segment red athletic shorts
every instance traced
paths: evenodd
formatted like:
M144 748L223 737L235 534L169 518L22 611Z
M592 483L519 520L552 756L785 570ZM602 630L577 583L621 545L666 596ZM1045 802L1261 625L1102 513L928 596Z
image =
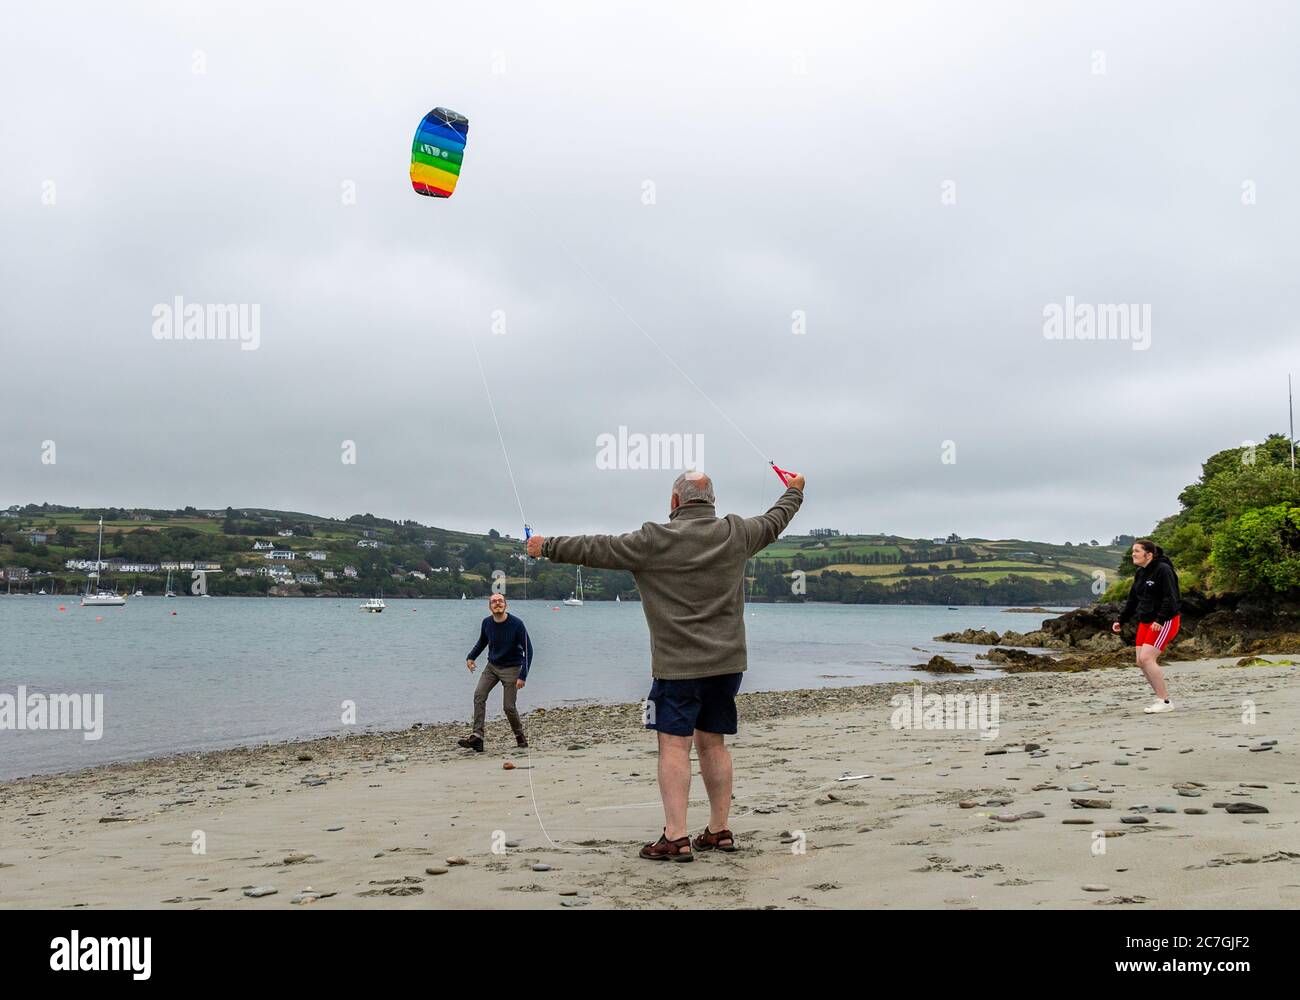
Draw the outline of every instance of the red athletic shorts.
M1139 647L1146 644L1152 644L1157 650L1162 651L1177 635L1180 627L1181 615L1177 615L1157 628L1157 623L1139 623L1135 645Z

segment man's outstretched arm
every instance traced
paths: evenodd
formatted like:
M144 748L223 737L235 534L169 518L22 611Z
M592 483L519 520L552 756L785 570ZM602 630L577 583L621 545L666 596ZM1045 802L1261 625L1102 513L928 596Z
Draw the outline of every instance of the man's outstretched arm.
M780 534L788 525L802 504L805 481L802 475L794 474L788 481L788 488L771 508L765 514L745 519L749 555L753 556L778 538Z
M588 566L593 568L635 571L641 568L650 554L652 546L645 527L639 530L620 535L590 535L545 537L534 535L528 541L529 556L544 556L553 562Z

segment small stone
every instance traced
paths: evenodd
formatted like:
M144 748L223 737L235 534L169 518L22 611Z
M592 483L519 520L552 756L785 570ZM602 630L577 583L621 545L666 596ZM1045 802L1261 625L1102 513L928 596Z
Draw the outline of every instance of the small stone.
M1079 782L1068 786L1067 790L1073 792L1079 792L1095 790L1095 786L1086 782Z
M1172 814L1177 812L1176 806L1168 805L1156 805L1155 812L1163 814Z
M1243 782L1239 783L1239 787L1257 789L1266 789L1270 786L1266 785L1268 784Z
M1230 814L1262 814L1270 812L1267 808L1256 803L1246 802L1229 803L1225 808L1225 811Z
M1250 752L1259 752L1268 751L1272 749L1272 745L1261 745L1255 746L1249 748Z
M1117 759L1112 762L1114 766L1128 766L1130 762L1126 760L1121 759Z
M1188 807L1183 810L1184 813L1190 815L1203 815L1207 814L1207 809L1196 807Z
M1016 814L996 814L991 817L994 821L1011 823L1017 821L1020 817Z
M258 898L278 893L278 890L272 886L257 886L244 889L242 895L252 898Z
M297 754L297 760L301 762L308 762L313 760L314 758L312 754L304 752L300 752L302 753Z
M1178 789L1178 795L1185 797L1200 797L1202 793L1196 789Z
M1068 825L1092 825L1094 821L1090 819L1076 818L1067 818L1062 821L1063 824Z
M1040 811L1032 810L1034 811L1029 811L1019 814L1019 819L1025 820L1026 819L1034 819L1045 818L1045 814Z
M1092 892L1105 892L1110 891L1110 887L1102 884L1085 884L1081 887L1083 891Z
M384 763L389 764L396 764L405 762L407 760L407 756L403 754L394 754L384 758Z
M457 866L468 865L468 860L461 856L452 856L445 859L445 863L450 866Z
M426 867L425 873L429 875L440 875L448 873L448 868L444 867L435 867Z
M536 863L531 866L533 872L547 872L552 870L550 865L543 863Z
M517 848L521 845L522 841L516 838L516 839L505 840L505 846L508 848Z
M1070 801L1078 808L1097 809L1108 809L1112 808L1112 804L1107 800L1080 798L1074 798Z
M1147 817L1142 815L1131 815L1119 817L1122 823L1133 824L1144 824L1148 823Z
M301 852L295 852L288 855L284 858L283 863L287 865L301 863L315 856L314 855Z
M958 805L962 809L969 809L974 808L979 804L975 801L971 800L960 801Z
M560 900L560 905L567 907L581 907L589 904L590 900L582 897L565 897Z

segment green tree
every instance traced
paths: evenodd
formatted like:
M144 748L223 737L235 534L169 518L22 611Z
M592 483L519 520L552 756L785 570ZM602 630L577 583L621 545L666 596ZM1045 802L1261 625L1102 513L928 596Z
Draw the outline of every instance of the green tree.
M1300 587L1300 506L1283 503L1247 511L1231 520L1214 536L1212 556L1217 582L1245 592L1282 591Z

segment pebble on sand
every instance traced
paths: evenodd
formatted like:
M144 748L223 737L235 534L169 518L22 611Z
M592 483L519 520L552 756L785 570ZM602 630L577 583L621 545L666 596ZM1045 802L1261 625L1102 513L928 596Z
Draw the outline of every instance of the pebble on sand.
M448 868L444 867L426 867L425 873L429 875L440 875L448 873Z
M468 861L464 857L458 856L452 856L445 859L445 863L450 866L456 866L467 865Z
M1085 884L1081 887L1083 891L1090 892L1105 892L1110 891L1110 887L1102 884Z
M242 892L247 897L254 898L258 898L278 893L278 890L272 886L256 886L245 888Z

